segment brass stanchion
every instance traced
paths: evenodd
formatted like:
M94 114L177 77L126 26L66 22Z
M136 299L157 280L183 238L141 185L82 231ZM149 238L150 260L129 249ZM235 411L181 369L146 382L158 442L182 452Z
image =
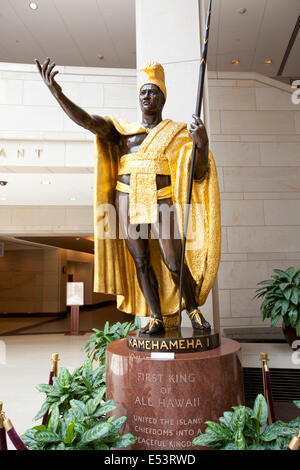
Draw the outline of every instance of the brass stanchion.
M59 354L57 353L53 353L51 359L51 366L50 371L48 384L51 385L53 385L53 377L57 377L58 373L58 368ZM48 416L48 412L47 410L43 417L42 421L42 425L46 425L47 424Z
M260 357L262 364L263 385L264 389L264 395L267 402L268 408L268 424L271 424L276 421L274 409L274 405L273 400L271 383L270 378L270 373L268 365L268 354L265 352L261 352Z
M286 450L298 450L300 447L300 430L298 434L298 435L293 437L290 442Z

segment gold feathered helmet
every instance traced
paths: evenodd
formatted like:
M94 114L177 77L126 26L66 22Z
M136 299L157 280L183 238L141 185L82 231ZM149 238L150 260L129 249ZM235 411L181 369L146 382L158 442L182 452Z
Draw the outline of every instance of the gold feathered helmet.
M149 62L145 63L140 70L144 71L146 73L147 77L145 81L141 84L140 89L140 91L142 87L147 84L153 84L157 86L162 92L166 100L167 94L165 83L165 75L163 67L161 64L153 61Z

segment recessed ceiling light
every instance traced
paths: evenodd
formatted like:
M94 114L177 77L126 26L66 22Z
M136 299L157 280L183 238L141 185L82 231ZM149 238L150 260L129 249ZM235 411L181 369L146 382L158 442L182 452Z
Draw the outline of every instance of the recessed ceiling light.
M240 64L240 60L238 59L234 59L230 62L234 65L239 65Z
M70 199L71 201L75 201L76 199L76 197L71 197Z
M4 201L8 199L5 197L1 197L0 200Z
M245 8L241 8L237 11L242 15L245 14L247 11L247 9Z
M41 181L41 184L45 185L49 185L52 183L50 182L52 181L45 180Z
M36 2L29 2L29 7L33 10L37 10L38 8L38 6Z
M272 64L272 59L265 59L264 62L264 64L268 65Z

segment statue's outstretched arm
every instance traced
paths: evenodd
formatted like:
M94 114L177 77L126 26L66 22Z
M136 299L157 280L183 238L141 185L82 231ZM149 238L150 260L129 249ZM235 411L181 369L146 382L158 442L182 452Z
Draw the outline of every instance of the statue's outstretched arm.
M56 82L54 78L58 73L58 71L53 71L55 63L50 63L50 58L49 58L41 65L37 59L35 59L40 75L54 97L62 108L71 119L79 125L89 130L95 134L99 135L102 139L117 143L119 135L112 123L108 120L100 116L95 115L91 115L68 99L62 92L61 86Z
M192 115L195 121L190 124L189 132L191 137L195 143L197 147L195 166L195 171L194 176L196 180L201 180L205 176L208 169L208 148L209 146L207 133L204 125L200 118L195 115Z

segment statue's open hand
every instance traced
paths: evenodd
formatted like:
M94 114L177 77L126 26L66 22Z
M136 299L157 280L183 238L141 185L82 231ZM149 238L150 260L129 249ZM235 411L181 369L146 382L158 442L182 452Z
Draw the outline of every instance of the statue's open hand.
M42 66L36 58L35 60L36 64L41 76L48 87L52 93L56 93L62 90L61 89L61 88L54 79L54 78L59 72L58 70L54 71L53 70L56 64L54 62L50 64L50 58L47 58L45 62L44 62Z
M193 113L194 122L191 123L189 129L190 136L193 140L199 149L203 148L207 145L208 141L208 138L206 130L204 125L202 121L199 117L194 114Z

